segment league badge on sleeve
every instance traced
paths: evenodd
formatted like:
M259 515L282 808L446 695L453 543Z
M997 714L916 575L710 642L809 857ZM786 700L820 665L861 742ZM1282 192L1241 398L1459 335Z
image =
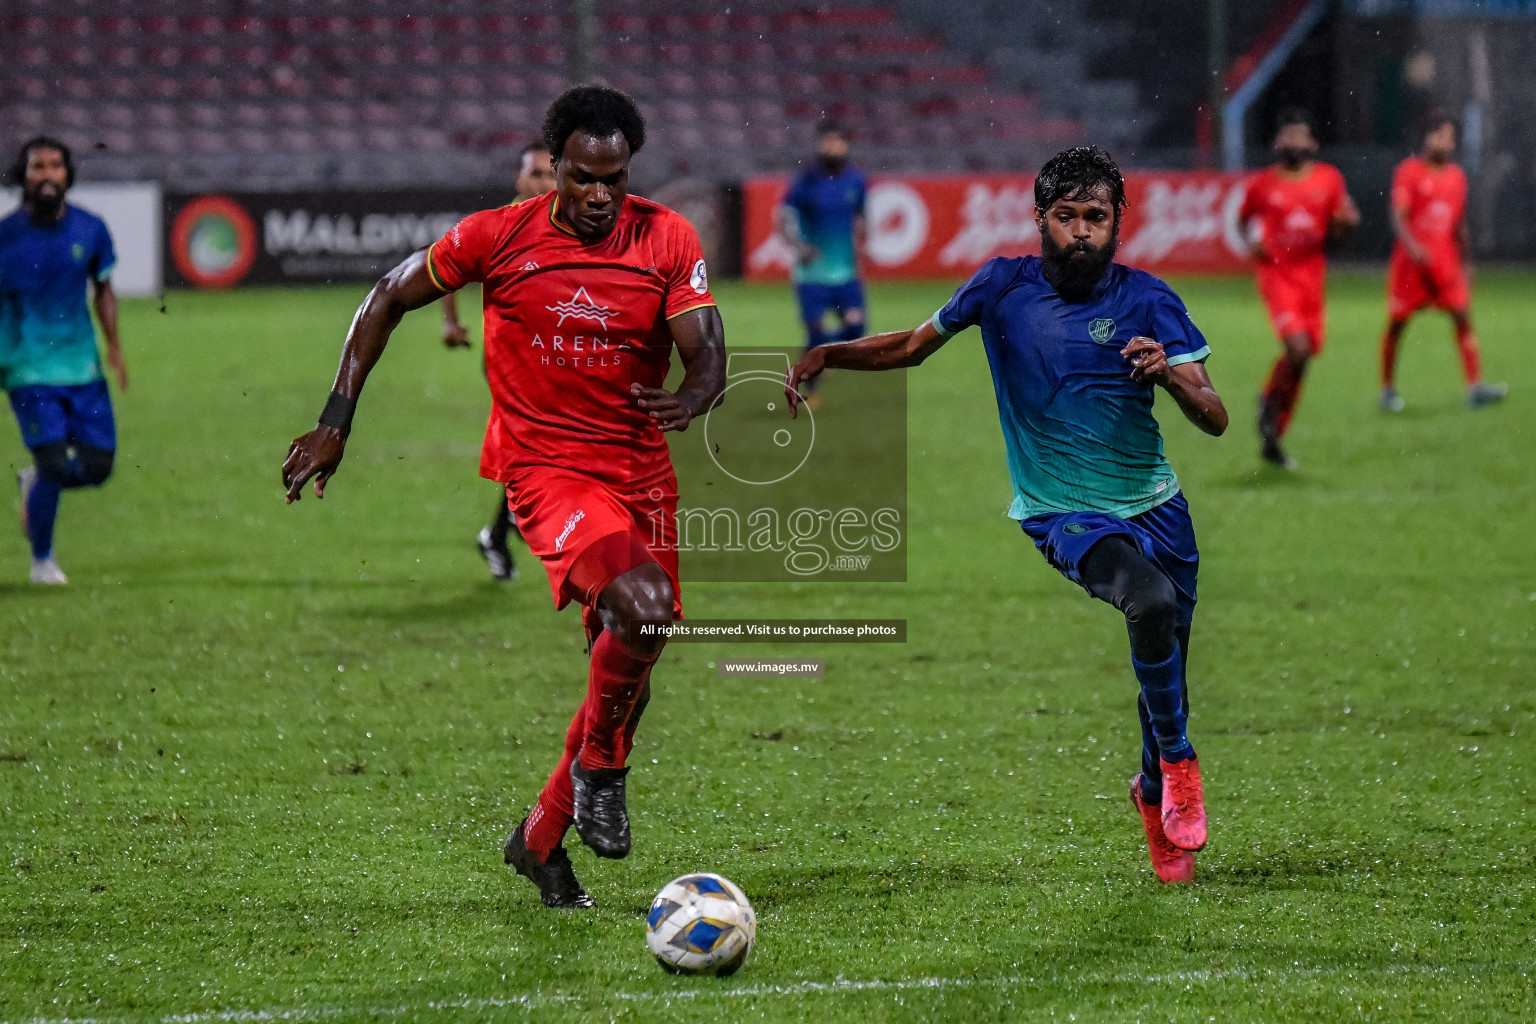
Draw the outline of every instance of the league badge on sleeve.
M704 260L700 258L695 265L690 276L690 285L696 293L702 295L706 293L708 288L706 265Z

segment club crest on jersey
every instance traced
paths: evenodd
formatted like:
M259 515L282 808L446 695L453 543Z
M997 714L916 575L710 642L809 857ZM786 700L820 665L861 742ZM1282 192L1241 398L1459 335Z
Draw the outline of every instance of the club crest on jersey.
M1097 318L1090 323L1089 332L1092 340L1101 345L1111 343L1116 327L1116 322L1109 318Z
M546 307L549 311L556 312L560 318L557 326L562 326L567 318L587 319L595 321L606 329L606 320L620 311L596 304L584 286L579 286L570 300Z

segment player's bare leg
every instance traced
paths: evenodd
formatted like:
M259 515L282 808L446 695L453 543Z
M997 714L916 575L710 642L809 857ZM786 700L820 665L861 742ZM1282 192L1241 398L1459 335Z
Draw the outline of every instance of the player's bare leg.
M1467 386L1467 401L1470 408L1477 408L1499 402L1507 396L1508 388L1506 384L1484 382L1481 377L1480 351L1468 312L1464 310L1452 310L1451 315L1455 331L1455 339Z
M1391 319L1381 339L1380 359L1381 381L1380 404L1383 411L1396 413L1403 410L1405 402L1395 389L1395 370L1401 337L1407 323L1405 319Z
M1306 370L1312 355L1312 340L1306 332L1295 332L1282 338L1285 351L1273 366L1259 403L1258 430L1261 440L1261 457L1279 469L1294 470L1297 463L1285 453L1280 443L1289 426L1302 391Z

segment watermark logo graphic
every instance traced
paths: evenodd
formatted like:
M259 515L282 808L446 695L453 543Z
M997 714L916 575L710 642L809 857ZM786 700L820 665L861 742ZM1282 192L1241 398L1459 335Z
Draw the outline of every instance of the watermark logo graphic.
M567 518L562 531L556 539L555 547L557 552L562 551L564 544L579 522L586 517L583 510L578 510Z
M721 404L706 415L704 426L706 449L711 462L732 479L748 485L765 486L782 482L806 464L815 442L815 416L801 394L799 417L790 420L784 386L791 363L786 353L731 353L727 362L727 387Z
M572 318L593 320L606 329L607 319L617 315L619 311L596 304L584 286L579 286L570 300L545 307L550 311L558 313L560 318L556 326L562 326L567 319Z
M811 390L803 385L793 420L784 384L797 350L733 348L728 354L724 400L686 432L668 435L680 495L675 511L659 508L653 519L653 541L677 548L685 577L702 581L742 582L841 579L900 581L906 579L906 448L905 377L899 372L872 374L831 373L817 383L813 398L827 403L816 409L805 403Z
M1093 341L1101 345L1108 344L1112 340L1116 325L1115 320L1108 318L1096 318L1090 325L1090 335Z

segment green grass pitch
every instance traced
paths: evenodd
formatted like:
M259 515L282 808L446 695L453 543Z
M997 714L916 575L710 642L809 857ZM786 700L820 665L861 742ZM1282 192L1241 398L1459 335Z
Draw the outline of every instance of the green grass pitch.
M1475 305L1489 376L1512 384L1503 407L1467 411L1445 319L1416 322L1405 344L1400 416L1376 410L1375 349L1384 309L1379 275L1334 275L1329 348L1316 365L1291 438L1298 474L1260 470L1252 428L1255 392L1276 349L1249 280L1185 281L1179 287L1216 350L1209 368L1234 417L1226 438L1203 437L1160 401L1170 452L1190 499L1205 559L1191 660L1192 734L1205 766L1213 837L1191 889L1157 886L1125 791L1139 745L1123 623L1052 572L1008 520L1000 432L978 335L962 335L910 376L910 564L907 584L695 585L685 591L693 617L907 617L906 645L813 647L829 661L824 681L719 681L709 665L718 655L795 649L676 646L663 659L634 758L635 854L620 864L572 854L599 910L552 914L501 863L500 844L550 770L586 676L575 610L554 613L541 571L523 554L520 583L493 585L471 546L496 497L475 471L487 400L476 355L442 350L431 310L408 317L365 395L347 461L325 501L283 507L277 473L289 439L314 421L360 288L183 295L124 305L123 330L134 382L121 401L118 475L100 492L66 495L57 541L68 589L29 589L23 540L13 534L0 591L0 1021L569 1020L1531 1020L1536 1002L1536 691L1536 374L1530 362L1536 279L1492 270L1479 277ZM752 897L761 916L758 951L731 980L666 977L645 952L642 913L663 882L699 868L726 873ZM779 344L797 337L787 289L727 284L718 291L732 343ZM901 283L871 289L875 327L913 325L942 303L949 285ZM5 461L25 458L7 427Z

